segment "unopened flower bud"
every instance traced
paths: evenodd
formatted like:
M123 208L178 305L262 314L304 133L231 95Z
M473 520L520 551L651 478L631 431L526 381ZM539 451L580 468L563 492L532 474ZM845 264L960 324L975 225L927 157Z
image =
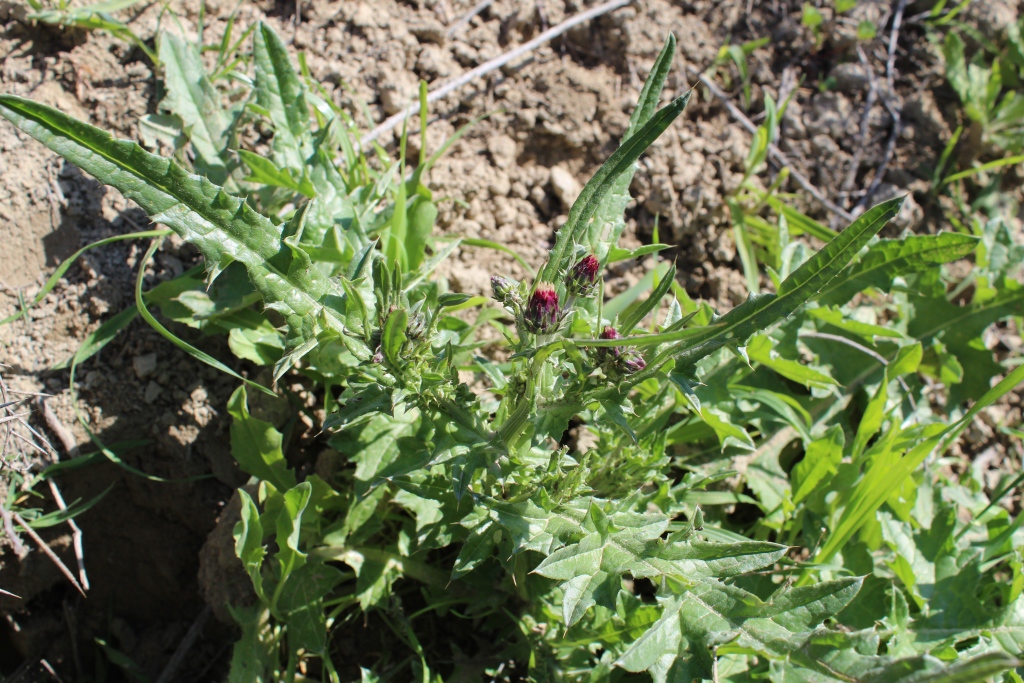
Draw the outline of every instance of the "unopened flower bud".
M634 349L627 349L622 352L618 359L618 366L625 374L633 374L641 371L646 368L646 363L640 352Z
M566 277L566 285L567 293L571 296L589 297L593 294L598 278L600 267L598 260L595 255L591 254L581 259L568 273Z
M613 361L621 354L621 347L598 347L596 356L600 362ZM604 328L600 335L600 339L607 340L612 340L619 339L620 335L615 328L609 326Z
M532 294L524 312L523 318L528 331L537 334L545 334L555 330L560 320L558 295L554 288L548 283L540 283Z
M508 303L511 296L515 293L519 286L519 282L513 279L498 275L494 275L490 280L494 299L503 303Z
M597 355L600 362L610 365L612 369L624 374L633 374L646 368L646 363L641 353L635 349L616 346L614 347L599 347ZM611 326L604 328L600 335L600 339L609 340L621 339L621 335Z
M418 340L423 334L426 327L426 319L422 313L417 313L408 320L406 331L407 337L412 340Z

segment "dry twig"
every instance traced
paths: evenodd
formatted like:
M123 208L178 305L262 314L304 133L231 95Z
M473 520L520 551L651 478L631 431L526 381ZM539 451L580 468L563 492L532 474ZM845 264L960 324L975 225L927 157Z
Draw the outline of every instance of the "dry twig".
M446 37L451 38L461 31L473 18L489 6L493 4L494 0L482 0L467 13L461 17L447 28L446 33Z
M175 673L185 659L189 651L199 637L211 613L211 608L207 604L192 624L155 683L170 683L174 678Z
M444 97L462 86L507 64L578 25L631 3L634 0L611 0L579 14L542 33L535 38L467 72L458 78L427 94L427 103L432 103ZM361 146L365 148L382 134L393 129L409 116L419 111L420 106L418 102L409 106L404 110L388 118L361 138Z
M0 505L0 516L2 519L5 533L12 548L19 559L23 559L27 554L28 551L16 533L13 523L13 517L11 512Z
M74 459L80 455L79 449L71 432L59 419L46 401L39 397L38 402L42 409L45 421L50 429L56 434L69 458ZM68 519L67 522L72 531L73 544L81 582L85 590L89 590L90 586L84 562L84 547L83 532L74 519ZM66 510L67 506L56 483L52 478L48 478L49 487L56 503L61 510Z
M882 99L893 120L893 124L886 145L882 160L866 192L858 201L853 211L857 216L870 202L884 178L885 173L894 153L898 138L902 131L902 122L899 110L893 104L892 99L895 95L895 82L894 71L896 50L903 14L906 8L907 0L900 0L893 16L893 22L889 40L886 67L887 91Z
M855 146L854 154L849 167L847 176L842 185L843 192L849 193L856 179L866 142L869 125L869 115L877 100L878 92L870 64L861 46L857 45L857 51L859 59L869 78L869 88L860 122L860 126Z
M67 567L46 543L28 524L17 512L10 512L13 518L25 531L55 565L74 586L84 598L86 596L85 591L71 572Z

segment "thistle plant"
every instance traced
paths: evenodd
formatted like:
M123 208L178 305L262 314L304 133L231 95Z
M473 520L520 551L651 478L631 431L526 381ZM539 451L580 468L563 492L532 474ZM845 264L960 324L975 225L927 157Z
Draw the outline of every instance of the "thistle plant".
M671 36L649 73L622 144L585 186L536 278L521 283L496 273L490 282L497 305L453 291L433 270L461 244L433 233L437 209L425 181L438 156L392 160L381 150L368 160L352 142L352 121L297 75L278 36L259 24L253 38L251 87L199 130L188 117L221 102L223 81L202 72L198 48L163 35L160 52L175 47L180 69L166 69L167 107L179 116L195 160L162 158L39 103L0 94L0 115L104 182L111 184L204 254L206 267L138 295L138 312L158 305L167 319L227 336L235 356L304 382L327 415L321 427L329 450L310 475L288 466L284 435L248 412L248 391L275 391L247 379L229 400L232 455L258 485L254 497L243 491L234 548L253 585L253 604L231 606L242 632L234 651L231 680L500 678L544 681L623 680L644 671L657 680L932 681L951 669L969 681L1013 668L1024 634L1019 555L1006 549L1004 518L990 537L972 532L917 560L962 581L1013 575L1013 584L960 608L941 593L921 589L897 561L952 509L918 469L930 454L942 453L975 415L1022 379L1022 367L977 395L973 409L947 416L913 410L898 388L908 377L918 401L926 400L916 373L954 372L946 345L958 343L948 326L927 324L910 298L944 296L940 264L971 253L979 239L949 234L878 241L875 236L900 208L900 198L868 210L815 254L792 243L773 272L776 292L758 294L723 315L690 300L667 263L652 270L643 301L637 292L605 300L602 273L609 262L649 254L660 246L626 253L618 247L635 161L685 109L690 92L657 109L676 46ZM898 329L867 323L848 304L863 289L886 295L915 276L919 286L895 292ZM1002 292L962 312L975 323L1019 312L1024 299L1005 271L992 266ZM338 658L338 645L370 619L395 637L351 664ZM233 149L238 130L257 121L274 131L267 150ZM510 353L503 363L487 357L476 334L484 324L503 331ZM761 517L746 527L733 522L724 505L755 504ZM820 349L809 364L799 354L839 330L848 344ZM793 441L805 452L799 463L785 471L779 453ZM725 486L741 475L757 498ZM843 385L818 360L832 353ZM860 423L849 407L869 389ZM996 549L983 565L970 544ZM737 452L748 455L744 474L730 467ZM485 390L471 388L464 375L471 372Z

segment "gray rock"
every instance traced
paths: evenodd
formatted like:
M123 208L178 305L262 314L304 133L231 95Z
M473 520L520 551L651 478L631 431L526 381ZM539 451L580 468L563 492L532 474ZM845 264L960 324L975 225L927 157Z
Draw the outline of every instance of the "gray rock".
M154 352L134 357L132 363L135 374L140 379L144 379L150 375L156 370L158 362L157 358L157 354Z
M150 381L146 387L143 399L145 403L152 404L159 396L163 390L161 386L154 381Z
M553 192L559 199L565 208L569 209L578 197L582 190L582 186L575 176L563 167L559 166L555 166L551 170L550 180Z
M869 87L870 83L869 75L861 64L857 63L845 63L834 66L829 74L835 81L836 90L846 93L852 93L865 90Z

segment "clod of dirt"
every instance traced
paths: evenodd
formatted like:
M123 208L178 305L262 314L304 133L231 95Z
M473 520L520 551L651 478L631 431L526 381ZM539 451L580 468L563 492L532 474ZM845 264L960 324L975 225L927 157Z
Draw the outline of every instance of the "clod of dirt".
M210 533L199 554L199 570L198 577L201 596L221 623L234 624L234 620L227 608L228 604L239 607L256 603L256 596L251 580L239 561L235 553L233 529L240 520L241 500L237 489L225 506L214 529ZM255 487L243 487L252 496L256 495Z

